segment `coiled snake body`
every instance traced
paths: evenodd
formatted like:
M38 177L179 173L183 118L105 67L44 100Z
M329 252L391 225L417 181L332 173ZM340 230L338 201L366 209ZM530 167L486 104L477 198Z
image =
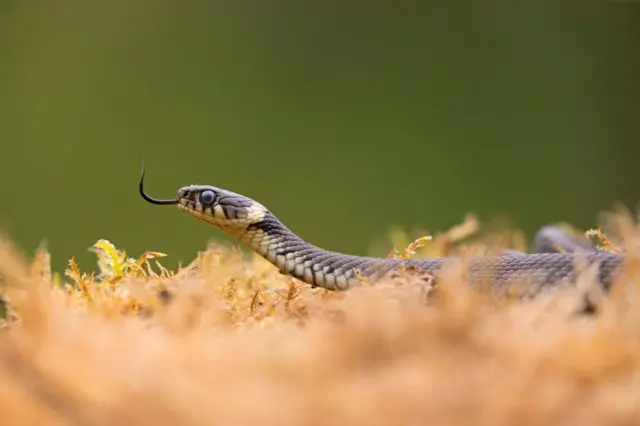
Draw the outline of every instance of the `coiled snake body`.
M313 245L302 239L284 225L277 217L261 204L251 198L223 189L206 185L191 185L180 188L175 199L154 199L144 192L144 171L143 167L139 188L141 196L151 204L176 205L182 211L232 236L264 257L282 272L312 285L332 290L345 290L359 283L363 277L374 282L388 273L397 271L402 264L405 270L412 270L435 277L445 263L453 259L447 258L403 260L358 256L329 251ZM526 284L525 294L536 294L540 289L564 282L573 282L580 271L576 267L577 256L586 265L596 264L598 280L605 290L610 286L615 272L625 256L587 247L586 251L578 254L569 252L561 253L554 252L547 235L558 231L554 228L543 228L536 237L536 254L510 253L493 257L471 258L467 264L467 279L471 284L486 283L501 291L507 290L511 284ZM566 245L577 245L576 241L568 241ZM561 240L569 237L556 235Z

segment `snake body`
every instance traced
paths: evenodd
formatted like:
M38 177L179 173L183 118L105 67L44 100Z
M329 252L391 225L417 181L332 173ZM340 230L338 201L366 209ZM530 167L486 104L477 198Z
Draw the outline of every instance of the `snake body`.
M260 203L246 196L209 185L192 185L179 188L176 199L160 200L149 197L143 189L144 173L143 168L139 189L144 199L155 204L176 205L183 212L233 237L265 258L279 269L281 273L292 276L311 285L331 290L345 290L361 283L364 277L372 283L389 274L397 274L400 270L411 271L433 279L447 262L457 261L453 258L415 259L404 260L350 255L323 249L305 241L284 225L276 216ZM536 236L539 253L508 253L497 256L470 258L467 264L467 279L472 284L488 284L494 289L505 292L514 284L525 285L525 294L535 294L541 289L561 283L573 283L581 270L576 265L592 265L597 269L596 278L605 290L609 288L615 273L624 259L624 255L590 249L577 253L566 253L551 252L548 239L542 238L544 233L555 232L554 228L547 228Z

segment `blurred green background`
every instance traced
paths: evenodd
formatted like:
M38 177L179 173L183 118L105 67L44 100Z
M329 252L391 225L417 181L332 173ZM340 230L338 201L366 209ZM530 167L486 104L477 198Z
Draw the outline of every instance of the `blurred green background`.
M621 201L633 209L640 196L639 54L640 4L632 2L423 2L418 6L402 3L343 2L109 0L29 1L5 0L0 3L0 136L2 147L0 227L30 253L45 239L53 254L54 268L61 272L72 255L86 268L95 269L95 257L85 249L104 237L134 256L147 249L167 252L167 265L190 260L210 239L229 240L174 209L150 206L136 192L142 156L147 164L147 190L156 197L171 197L181 185L208 183L249 195L266 205L301 236L326 248L364 255L394 225L439 231L461 221L466 212L475 212L483 220L505 215L531 235L542 223L564 220L583 228L595 226L598 213Z

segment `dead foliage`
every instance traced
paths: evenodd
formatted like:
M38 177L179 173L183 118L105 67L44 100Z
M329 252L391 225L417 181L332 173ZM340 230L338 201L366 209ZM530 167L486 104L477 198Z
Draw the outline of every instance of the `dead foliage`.
M43 247L28 261L9 240L0 241L0 288L7 302L7 314L0 332L0 411L5 425L112 425L116 424L197 425L428 425L623 425L640 423L640 336L638 228L630 212L618 211L606 217L605 232L593 232L609 250L623 250L629 257L611 292L604 294L593 288L593 276L586 273L576 288L556 290L527 302L500 303L472 290L460 277L463 261L444 270L436 299L428 300L408 281L360 287L340 294L313 288L277 273L274 267L256 255L247 261L239 250L212 245L187 266L171 272L159 263L162 253L148 252L132 259L104 239L95 244L100 274L82 273L72 259L63 277L51 272L48 253ZM491 251L494 246L521 248L522 238L516 230L497 231L461 245L455 244L478 231L473 217L451 231L414 242L404 234L394 233L395 246L409 248L389 255L405 257ZM596 314L582 316L575 311L586 291L595 292Z

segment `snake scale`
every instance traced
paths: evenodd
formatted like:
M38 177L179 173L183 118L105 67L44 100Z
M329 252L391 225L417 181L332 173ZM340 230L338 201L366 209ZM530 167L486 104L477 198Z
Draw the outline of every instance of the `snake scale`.
M363 276L372 283L389 273L396 273L402 265L403 270L416 271L425 276L436 277L442 266L455 258L412 259L404 260L350 255L323 249L302 239L283 224L276 216L260 203L248 197L223 189L207 185L191 185L180 188L175 199L154 199L144 192L144 180L145 170L143 165L139 186L140 195L148 202L160 205L176 205L183 212L233 237L265 258L279 269L281 273L294 277L311 285L331 290L346 290L360 283ZM552 227L545 227L536 235L534 253L508 252L502 255L471 258L467 263L467 280L472 284L488 283L493 289L505 291L513 284L526 284L525 295L531 295L557 284L574 282L580 271L576 266L578 256L583 265L596 265L597 279L605 291L609 288L615 273L625 256L589 247L577 253L572 250L580 244ZM572 252L554 252L555 245L550 243L550 235L561 245L570 248Z

